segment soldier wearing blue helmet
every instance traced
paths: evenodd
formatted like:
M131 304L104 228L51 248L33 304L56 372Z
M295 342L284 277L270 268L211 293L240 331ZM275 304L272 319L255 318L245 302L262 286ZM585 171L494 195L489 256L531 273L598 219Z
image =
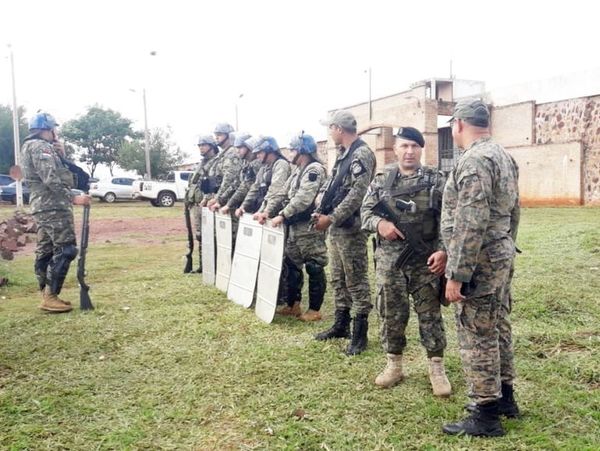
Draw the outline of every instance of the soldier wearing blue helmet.
M72 204L81 205L90 205L90 198L84 195L72 197L71 188L75 186L75 180L64 158L64 147L57 139L56 128L58 124L52 115L39 110L29 121L29 133L21 149L21 158L24 177L30 188L30 207L37 226L37 237L36 258L34 267L42 297L41 309L48 312L60 313L72 310L71 303L58 297L60 293L71 262L76 256L78 252L74 227Z
M268 204L274 194L282 190L285 183L290 174L290 164L281 153L278 145L275 139L269 136L261 136L257 141L252 151L256 156L257 160L262 164L254 182L244 200L241 207L236 210L236 214L238 217L247 212L255 213L253 218L263 225L268 217L266 212Z
M226 214L239 208L253 183L255 182L257 174L261 166L261 161L256 158L256 154L252 152L258 139L253 139L250 134L241 132L235 136L234 145L242 162L242 168L240 178L240 183L232 196L231 196L226 205L221 208L221 213Z
M308 228L311 216L315 209L315 200L326 179L326 170L317 157L317 146L313 137L303 132L293 138L289 146L292 154L292 161L295 166L291 176L287 181L282 191L276 193L270 207L269 216L275 215L271 222L274 227L284 224L288 226L284 265L287 278L287 296L286 294L287 306L278 312L283 315L295 316L304 321L317 321L321 319L320 309L322 305L326 288L326 279L324 269L328 262L327 247L325 241L325 232ZM301 313L301 302L303 282L303 268L305 268L309 279L308 289L309 307L305 313Z

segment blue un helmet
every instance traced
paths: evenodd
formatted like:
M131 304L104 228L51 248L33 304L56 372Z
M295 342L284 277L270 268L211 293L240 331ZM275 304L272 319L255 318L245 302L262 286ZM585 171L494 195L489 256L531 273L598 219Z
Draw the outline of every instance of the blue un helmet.
M30 119L29 124L29 129L30 131L35 129L40 130L51 130L55 128L59 125L56 121L52 115L41 110L37 110L39 111Z
M209 145L214 148L216 149L217 147L216 141L212 135L202 135L198 137L198 140L197 145Z
M294 150L301 154L315 154L317 151L317 147L316 143L314 139L311 135L305 134L303 130L301 133L293 138L292 139L289 146L290 150Z
M246 147L252 152L254 153L253 151L256 146L262 141L262 137L258 136L259 137L252 137L246 140L243 144Z
M218 123L215 128L213 133L216 134L224 134L228 135L233 132L234 132L234 129L230 124L226 123Z
M247 140L251 138L251 134L244 132L239 132L235 134L234 145L234 147L238 148L244 146L248 147L245 143Z
M261 136L259 141L251 152L256 153L263 151L266 153L275 153L280 151L279 147L276 141L273 137L267 136Z

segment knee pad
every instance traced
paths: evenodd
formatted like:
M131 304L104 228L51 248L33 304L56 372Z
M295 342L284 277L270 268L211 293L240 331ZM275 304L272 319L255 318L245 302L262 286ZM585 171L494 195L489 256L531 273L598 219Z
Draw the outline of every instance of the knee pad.
M309 276L317 276L321 275L324 271L324 270L323 266L322 266L311 260L311 261L306 262L305 266L307 272Z
M58 255L63 257L70 262L71 261L77 256L78 252L78 248L73 244L69 244L62 247L60 253L59 251Z

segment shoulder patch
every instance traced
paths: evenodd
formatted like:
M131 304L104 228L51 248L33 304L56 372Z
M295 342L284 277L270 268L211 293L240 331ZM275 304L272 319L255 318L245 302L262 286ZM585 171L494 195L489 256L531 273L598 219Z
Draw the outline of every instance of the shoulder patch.
M309 181L313 182L317 180L318 178L318 173L313 171L312 171L308 173L308 177Z
M355 176L359 176L366 172L366 169L361 161L357 159L353 161L350 167L351 173Z

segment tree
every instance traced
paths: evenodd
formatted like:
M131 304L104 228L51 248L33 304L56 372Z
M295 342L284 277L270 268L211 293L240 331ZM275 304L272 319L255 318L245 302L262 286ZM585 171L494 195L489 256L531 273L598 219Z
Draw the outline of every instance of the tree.
M12 108L7 105L0 105L0 173L7 174L11 166L14 165L14 145ZM28 133L28 127L27 120L23 117L25 111L23 107L18 107L19 127L20 142L22 144Z
M117 164L118 154L124 142L128 139L134 139L139 137L131 128L132 120L123 117L118 112L95 105L89 108L85 115L77 119L69 121L62 126L61 131L66 140L80 150L80 161L85 162L92 178L98 164L106 164L109 168L111 176L115 165Z
M185 156L181 151L171 140L171 130L156 128L150 132L150 156L151 172L155 178L166 176L168 172L178 165L182 163ZM135 171L142 176L146 171L144 139L137 139L131 141L125 142L121 148L118 159L118 163L121 168L129 170Z

